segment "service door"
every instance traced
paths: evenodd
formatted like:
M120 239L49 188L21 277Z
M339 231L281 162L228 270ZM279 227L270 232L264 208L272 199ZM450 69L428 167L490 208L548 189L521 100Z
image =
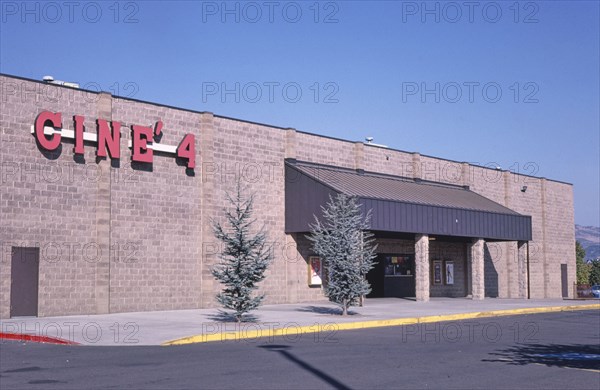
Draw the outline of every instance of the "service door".
M561 277L562 293L562 297L567 299L568 295L568 285L567 268L567 264L561 264Z
M37 316L38 312L39 248L23 247L12 247L11 272L11 279L10 312L10 317L25 316Z

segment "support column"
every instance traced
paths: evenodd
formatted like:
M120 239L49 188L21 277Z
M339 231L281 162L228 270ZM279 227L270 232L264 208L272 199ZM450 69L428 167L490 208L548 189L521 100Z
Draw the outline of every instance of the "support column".
M472 299L477 300L484 299L485 291L484 259L484 241L481 237L473 240L469 247L468 253L471 272L471 283Z
M472 244L468 243L465 245L466 269L466 286L467 294L466 294L468 298L472 298L472 283L471 250L471 245Z
M528 288L528 241L518 241L518 254L517 258L518 264L517 270L518 276L518 297L524 299L529 299Z
M430 287L429 252L429 236L425 234L416 234L415 249L415 273L416 295L416 301L428 302L430 297Z

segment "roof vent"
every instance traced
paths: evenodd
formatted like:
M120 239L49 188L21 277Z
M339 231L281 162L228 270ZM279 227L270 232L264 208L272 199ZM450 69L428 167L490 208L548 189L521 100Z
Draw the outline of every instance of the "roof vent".
M369 136L365 138L365 142L366 141L364 144L372 146L384 148L388 148L388 146L386 145L379 144L373 143L374 138L370 136Z
M52 84L59 85L67 87L79 89L80 85L78 83L62 81L63 80L56 80L51 76L47 75L43 77L43 81L47 83Z

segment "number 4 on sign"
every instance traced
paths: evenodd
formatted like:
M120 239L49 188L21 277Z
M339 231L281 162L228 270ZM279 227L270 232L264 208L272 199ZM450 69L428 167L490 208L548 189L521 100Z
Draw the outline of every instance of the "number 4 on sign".
M192 134L186 134L180 143L177 149L177 157L187 159L187 168L191 169L195 169L195 136Z

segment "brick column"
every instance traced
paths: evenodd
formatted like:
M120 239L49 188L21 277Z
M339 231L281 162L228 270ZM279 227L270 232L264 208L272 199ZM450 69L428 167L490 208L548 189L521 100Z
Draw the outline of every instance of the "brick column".
M417 179L421 179L422 177L422 172L421 165L420 154L415 152L416 153L412 153L413 160L412 162L413 174L413 178Z
M425 302L429 301L430 293L430 282L429 259L429 237L425 234L416 234L415 249L415 271L416 293L416 300Z
M503 285L505 286L505 290L503 294L499 291L499 297L512 298L515 296L515 284L519 285L520 281L518 275L518 266L516 271L515 268L515 263L512 255L514 252L514 242L504 242L499 244L502 252L501 261L505 263L505 283L499 283L499 287ZM508 208L512 208L512 194L511 187L514 180L513 175L510 171L507 170L503 172L504 184L504 206ZM519 297L520 292L517 292L517 297Z
M542 219L541 223L542 229L542 243L541 247L542 251L541 255L542 259L543 281L543 297L548 299L549 295L548 289L550 281L549 268L547 262L547 207L548 207L546 199L546 179L541 177L541 199Z
M464 162L461 164L462 170L462 185L465 186L471 186L470 167L469 163Z
M355 142L354 149L354 153L355 161L354 168L357 169L364 169L364 146L363 142Z
M485 292L484 259L484 240L480 238L474 240L469 246L468 254L471 271L471 283L472 299L477 300L484 299Z
M211 268L214 264L217 258L218 244L215 240L210 219L214 212L211 206L214 202L215 184L216 179L214 174L218 169L214 156L214 136L215 130L214 115L208 112L202 114L200 120L200 135L199 139L200 151L201 181L200 179L201 191L200 189L201 197L200 201L201 209L201 235L200 240L202 246L200 264L200 298L199 307L205 308L214 306L215 298L214 299L215 280L211 272Z
M95 314L105 314L110 312L110 272L111 264L110 260L111 212L111 173L112 156L96 162L102 173L97 182L96 215L95 225L96 227L96 241L98 248L99 258L95 265L94 295L96 310ZM112 120L112 96L108 93L100 93L97 105L97 117L108 121Z
M297 293L297 284L292 289L289 280L296 280L297 275L296 274L295 264L290 264L290 261L285 261L285 286L286 302L298 302ZM284 158L295 159L297 158L297 131L293 128L289 128L285 130L285 147ZM287 234L285 236L285 244L287 249L288 240L294 242L294 241L291 235ZM281 173L285 178L285 167ZM287 185L284 178L284 185Z
M289 158L296 159L297 154L296 147L296 130L292 128L288 128L285 132L285 152L284 156L285 158Z
M528 259L528 241L518 241L518 254L517 258L518 264L517 270L518 286L518 297L524 299L528 299L528 271L527 267Z

